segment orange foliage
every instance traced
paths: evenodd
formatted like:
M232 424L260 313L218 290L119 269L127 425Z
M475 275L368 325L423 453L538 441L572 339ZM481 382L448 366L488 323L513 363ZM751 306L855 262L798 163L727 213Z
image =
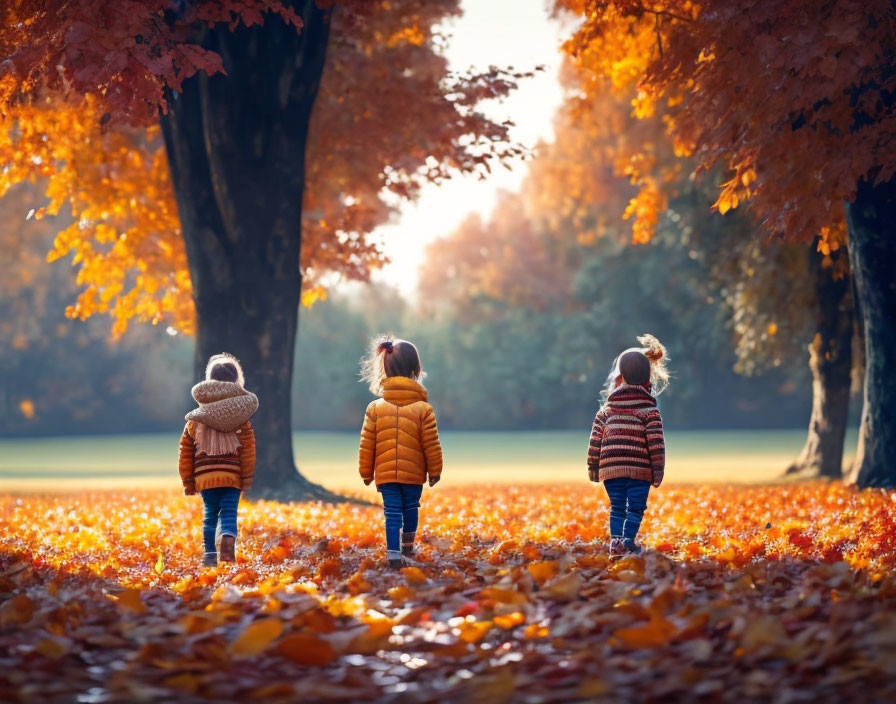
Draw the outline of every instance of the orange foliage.
M714 206L721 214L749 200L754 213L769 233L808 241L820 235L826 248L844 242L844 204L854 198L858 181L867 176L880 182L889 180L896 168L896 115L892 102L896 76L892 70L893 48L896 43L896 18L889 0L820 3L813 0L763 0L747 3L620 0L556 0L554 7L580 15L584 20L564 46L582 72L595 78L582 84L587 94L595 81L606 80L622 93L636 86L633 115L641 120L661 113L676 155L692 155L701 171L718 166L730 171Z
M166 104L164 96L195 71L217 72L221 57L200 49L178 27L156 30L165 1L141 0L128 21L111 6L105 25L82 27L88 20L67 4L55 14L30 1L22 4L18 14L35 13L28 37L16 30L14 11L0 28L0 56L13 55L0 75L0 198L19 181L47 180L46 204L34 203L34 217L70 211L75 222L58 234L50 259L72 255L82 290L67 314L83 319L94 314L110 314L116 334L124 331L130 319L169 323L185 333L194 331L192 290L166 156L157 125L146 126ZM453 172L486 173L491 159L508 160L521 154L508 140L507 126L486 118L476 107L481 100L506 95L522 75L493 68L483 73L452 74L440 52L439 22L460 13L458 0L395 0L390 3L344 0L335 7L326 64L309 133L302 231L303 304L309 305L326 294L323 281L327 273L363 280L384 261L379 244L368 235L391 216L401 199L414 199L423 183L449 178ZM222 20L258 25L267 9L293 21L291 12L273 0L236 0L230 3L199 2L181 22ZM57 55L53 22L78 40ZM129 39L141 26L145 39L135 44ZM163 52L154 63L143 54ZM179 52L185 52L194 62L183 64Z
M535 221L552 232L571 233L579 245L591 245L601 236L629 237L637 244L644 244L651 239L660 216L666 209L670 199L677 195L686 170L666 135L665 115L655 111L635 117L631 105L637 90L627 74L608 76L599 73L589 62L589 57L580 57L577 62L568 61L562 72L562 81L566 89L566 98L555 118L554 142L540 145L523 188ZM646 42L642 39L630 48L634 53L645 50ZM623 220L631 220L630 234L624 232ZM614 66L622 71L618 61Z
M456 700L508 700L516 694L566 700L612 693L617 699L719 697L730 691L769 701L790 692L815 692L850 701L860 680L867 700L884 701L896 694L892 676L896 614L896 502L889 492L855 491L838 483L759 488L687 487L666 489L652 494L643 530L647 554L611 562L606 555L607 502L601 489L584 487L482 488L431 491L423 507L419 564L395 574L384 569L382 514L377 506L243 503L237 564L201 569L200 502L156 491L0 498L0 637L8 664L0 674L3 700L69 698L101 683L107 695L116 699L202 697L218 700L272 699L373 700L400 692ZM650 677L631 671L633 660L650 668Z

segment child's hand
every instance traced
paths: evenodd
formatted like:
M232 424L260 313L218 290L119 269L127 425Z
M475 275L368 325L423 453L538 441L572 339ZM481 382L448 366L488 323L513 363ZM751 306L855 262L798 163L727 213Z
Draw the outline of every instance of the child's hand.
M368 479L364 479L363 482L365 485L366 486L370 485L373 480L372 478Z
M432 487L437 483L439 482L440 478L440 476L430 476L429 479L429 486Z
M599 482L599 469L589 468L589 477L590 481L595 482Z
M195 487L188 487L184 486L183 492L184 496L192 496L197 494Z
M659 488L660 486L660 482L653 482L652 486L654 487L652 488Z

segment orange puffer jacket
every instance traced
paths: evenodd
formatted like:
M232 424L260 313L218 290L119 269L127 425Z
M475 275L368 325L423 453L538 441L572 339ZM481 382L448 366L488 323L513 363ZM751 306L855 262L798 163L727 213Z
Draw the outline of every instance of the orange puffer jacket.
M427 392L417 381L403 377L390 377L385 380L382 397L369 404L362 429L359 456L359 472L364 480L375 479L377 485L392 482L408 484L422 484L430 477L439 477L442 470L442 454L434 411L427 401Z

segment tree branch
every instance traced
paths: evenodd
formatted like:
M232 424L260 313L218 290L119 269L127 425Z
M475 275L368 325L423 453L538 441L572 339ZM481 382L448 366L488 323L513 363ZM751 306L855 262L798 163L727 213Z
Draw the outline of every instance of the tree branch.
M645 13L653 14L657 19L661 16L664 16L681 21L691 23L695 22L692 18L686 17L667 10L655 10L644 7L643 9Z

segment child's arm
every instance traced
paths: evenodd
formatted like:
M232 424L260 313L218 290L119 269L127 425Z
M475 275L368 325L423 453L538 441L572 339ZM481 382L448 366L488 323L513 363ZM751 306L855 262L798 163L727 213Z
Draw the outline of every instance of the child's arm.
M599 467L603 433L605 418L602 412L598 411L595 417L589 442L589 446L587 458L587 463L589 471L589 479L595 482L599 481Z
M646 434L648 447L653 473L653 486L658 488L664 479L665 455L664 433L662 421L659 411L652 411L648 416L646 427Z
M194 440L190 432L190 423L188 422L185 426L179 445L179 472L183 485L185 494L190 495L195 494L194 461L195 463L195 445Z
M426 459L427 471L430 487L439 481L443 466L443 456L439 438L435 413L430 406L424 413L421 425L421 435L423 448Z
M374 480L374 469L376 449L376 411L374 402L369 405L365 414L365 419L362 427L361 434L359 454L359 472L361 477L365 484L369 485Z
M251 489L254 478L254 474L256 459L256 445L254 431L251 422L247 421L238 432L240 440L240 463L241 469L242 491L246 492Z

